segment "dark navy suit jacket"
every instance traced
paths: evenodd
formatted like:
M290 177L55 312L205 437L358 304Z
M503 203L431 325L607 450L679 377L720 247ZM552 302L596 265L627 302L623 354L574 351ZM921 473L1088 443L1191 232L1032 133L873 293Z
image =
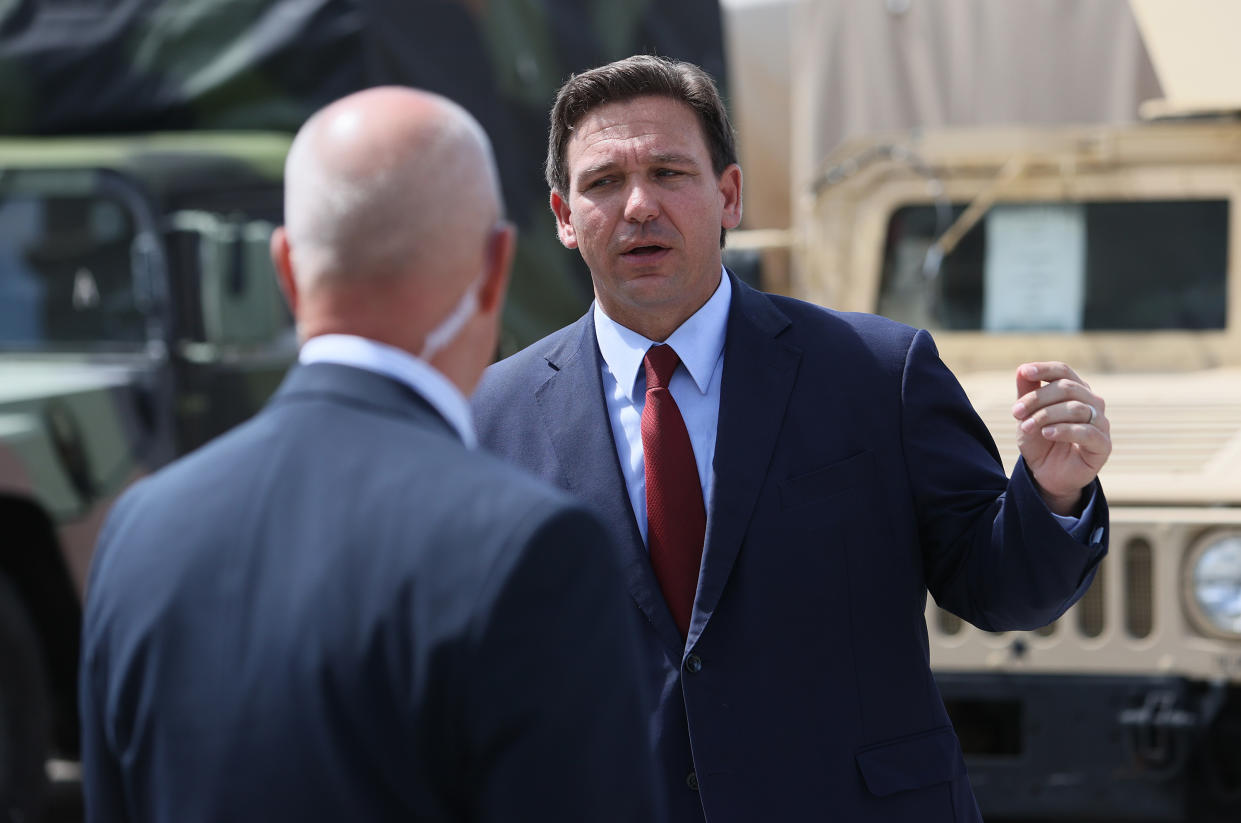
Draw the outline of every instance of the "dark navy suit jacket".
M1076 541L1052 518L1021 463L1007 480L990 436L926 334L876 316L840 313L755 291L734 279L725 349L716 453L703 561L688 639L684 644L661 597L626 493L602 393L601 364L590 315L491 368L473 401L484 444L588 501L608 524L619 546L625 584L645 619L646 655L657 665L656 756L675 821L787 821L821 820L929 823L979 820L959 746L930 671L924 612L928 588L939 604L987 630L1034 628L1056 618L1084 592L1106 547ZM1098 492L1095 523L1106 524L1106 504Z
M397 381L347 366L316 364L294 369L270 405L256 418L135 487L114 509L95 556L87 598L81 688L84 784L90 821L642 821L663 818L649 754L650 695L641 673L638 618L619 580L615 554L598 522L577 502L482 452L471 452L421 397Z

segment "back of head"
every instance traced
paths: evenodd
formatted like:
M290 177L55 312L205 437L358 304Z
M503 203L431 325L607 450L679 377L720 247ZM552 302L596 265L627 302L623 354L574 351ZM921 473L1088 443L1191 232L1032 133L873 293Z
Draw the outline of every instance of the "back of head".
M272 232L272 254L278 276L293 309L302 339L331 334L349 335L388 345L425 360L468 395L494 352L514 241L514 229L502 219L498 177L489 141L480 125L460 106L438 95L408 88L379 87L349 95L319 111L297 133L285 165L285 225Z
M735 137L726 109L711 76L695 64L649 55L635 55L570 77L559 91L551 112L548 148L545 171L549 188L562 194L568 194L567 145L574 129L586 114L598 106L650 95L668 97L687 104L697 116L711 157L714 172L718 177L729 165L737 163Z
M285 165L285 221L298 287L305 292L326 281L412 273L428 278L451 273L484 244L501 212L497 173L487 138L475 120L458 105L437 95L408 88L379 87L348 96L319 111L299 131Z

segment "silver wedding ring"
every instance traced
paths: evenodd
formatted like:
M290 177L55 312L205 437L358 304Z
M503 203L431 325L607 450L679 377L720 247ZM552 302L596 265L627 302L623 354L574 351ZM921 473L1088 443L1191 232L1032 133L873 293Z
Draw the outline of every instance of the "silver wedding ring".
M1093 424L1096 418L1097 414L1097 409L1092 405L1086 404L1090 411L1090 416L1088 420L1088 424Z

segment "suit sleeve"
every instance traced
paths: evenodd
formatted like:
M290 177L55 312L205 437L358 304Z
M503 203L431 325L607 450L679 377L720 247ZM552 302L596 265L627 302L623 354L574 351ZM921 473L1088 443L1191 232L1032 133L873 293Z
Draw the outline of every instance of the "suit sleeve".
M625 592L606 533L593 516L574 506L538 518L537 527L514 540L511 556L521 559L489 580L474 634L467 726L472 751L480 752L470 771L474 774L473 819L488 821L523 819L547 821L661 821L664 805L658 796L649 733L652 700L638 643L638 613Z
M128 819L124 805L123 786L118 762L108 744L103 703L104 698L95 673L95 661L89 656L82 661L79 691L79 709L81 717L81 757L85 818L90 823L117 823Z
M916 334L908 351L902 383L902 433L910 481L913 486L927 586L939 605L987 631L1033 629L1055 620L1085 592L1106 549L1106 539L1088 546L1064 530L1045 505L1021 459L1006 479L993 440L953 375L940 360L930 336L924 331ZM1107 505L1097 485L1094 518L1085 533L1106 535Z
M106 668L107 630L102 614L101 602L109 596L104 566L127 500L123 499L113 510L102 532L92 560L83 618L82 647L79 668L78 699L81 734L80 738L82 779L85 819L89 823L118 823L129 819L125 808L123 780L117 756L109 742L107 699L107 673Z

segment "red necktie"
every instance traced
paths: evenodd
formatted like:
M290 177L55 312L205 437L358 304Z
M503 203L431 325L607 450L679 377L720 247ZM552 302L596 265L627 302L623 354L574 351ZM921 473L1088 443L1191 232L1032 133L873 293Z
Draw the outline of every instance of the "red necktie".
M644 459L650 559L666 602L683 637L687 636L697 584L705 534L706 519L702 491L692 447L684 421L667 385L680 360L672 347L657 344L649 349L644 360L647 386L645 404L641 420L641 433Z

